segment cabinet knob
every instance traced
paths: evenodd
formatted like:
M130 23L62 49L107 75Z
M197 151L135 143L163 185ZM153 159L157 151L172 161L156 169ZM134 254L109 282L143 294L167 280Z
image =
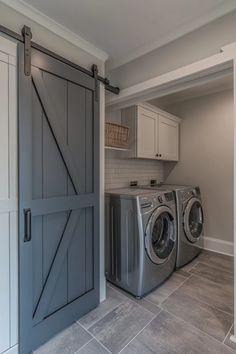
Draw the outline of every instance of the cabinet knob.
M156 154L156 157L160 156L158 155L160 154Z
M162 155L163 154L159 154L160 158Z

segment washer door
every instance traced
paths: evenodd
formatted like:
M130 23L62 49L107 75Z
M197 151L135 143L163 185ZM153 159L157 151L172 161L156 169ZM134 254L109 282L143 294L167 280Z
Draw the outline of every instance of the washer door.
M158 264L162 264L167 261L173 251L175 244L176 240L175 221L174 215L170 208L165 206L161 206L156 209L151 216L148 223L146 230L145 241L145 245L147 253L152 262Z
M189 201L186 206L184 213L184 230L188 240L193 243L194 243L199 239L202 234L203 230L203 211L201 202L198 198L194 197L189 200Z

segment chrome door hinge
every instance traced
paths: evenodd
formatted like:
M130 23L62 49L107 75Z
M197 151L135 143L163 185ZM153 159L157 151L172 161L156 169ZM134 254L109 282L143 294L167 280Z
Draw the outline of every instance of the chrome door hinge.
M24 26L22 30L22 34L24 38L24 72L26 76L30 76L31 74L31 43L32 35L30 27L26 26Z

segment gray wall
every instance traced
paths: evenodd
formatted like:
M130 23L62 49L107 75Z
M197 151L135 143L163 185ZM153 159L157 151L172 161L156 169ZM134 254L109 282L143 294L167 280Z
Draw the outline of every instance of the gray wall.
M166 176L168 176L166 182L184 184L199 185L201 189L204 207L205 219L205 236L222 240L233 242L233 92L231 90L205 96L176 104L167 108L169 111L183 118L181 125L180 148L180 162L175 165L171 164L166 165Z
M106 74L112 79L112 83L119 85L121 88L128 87L132 85L154 77L212 55L219 53L221 47L232 42L236 41L236 11L231 13L220 18L166 45L114 70Z

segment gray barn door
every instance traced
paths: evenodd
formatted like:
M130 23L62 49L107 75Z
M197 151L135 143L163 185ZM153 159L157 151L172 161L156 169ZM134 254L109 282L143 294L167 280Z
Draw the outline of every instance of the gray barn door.
M99 301L99 126L98 103L95 99L95 79L39 51L32 49L32 76L24 76L23 46L20 46L19 55L19 220L20 242L20 354L27 354L97 305Z

